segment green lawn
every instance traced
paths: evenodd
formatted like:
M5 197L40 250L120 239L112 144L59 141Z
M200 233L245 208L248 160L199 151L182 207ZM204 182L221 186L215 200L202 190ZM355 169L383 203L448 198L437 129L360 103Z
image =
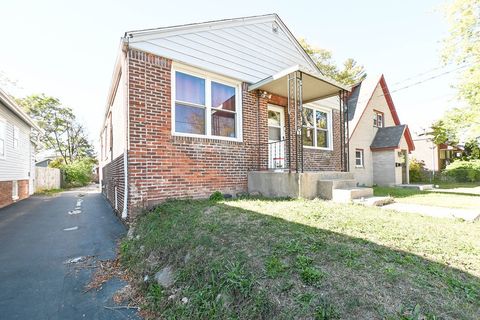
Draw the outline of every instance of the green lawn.
M475 188L480 187L480 183L463 182L440 182L437 184L440 189L444 189L463 188Z
M142 216L136 225L133 239L122 241L120 253L122 265L130 272L137 292L143 297L145 315L150 318L185 319L478 319L480 312L480 223L473 223L411 215L352 205L342 205L319 200L280 200L242 199L215 203L208 201L171 201ZM175 284L169 288L163 288L151 280L143 282L145 274L151 278L167 264L175 271Z
M390 196L394 197L395 201L401 203L408 203L443 207L480 210L480 196L449 193L445 193L426 191L421 191L409 188L387 187L374 187L374 196Z

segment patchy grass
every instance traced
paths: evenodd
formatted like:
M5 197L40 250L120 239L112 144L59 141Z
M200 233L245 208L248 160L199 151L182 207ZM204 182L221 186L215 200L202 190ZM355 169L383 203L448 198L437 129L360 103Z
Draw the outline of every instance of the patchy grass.
M35 191L35 195L50 196L56 195L57 194L66 190L61 188L59 189L52 189L40 190L36 192Z
M480 187L480 184L478 183L466 182L440 182L435 185L438 185L439 189L446 189L465 188L475 188Z
M452 208L471 209L475 209L480 210L480 196L449 193L444 193L428 191L422 191L409 188L385 187L374 187L374 196L390 196L394 197L396 202L435 206Z
M173 201L164 203L151 212L140 217L135 227L134 237L121 243L121 261L136 281L133 286L144 296L145 308L150 318L181 319L466 319L478 319L480 312L480 224L418 216L350 205L341 205L319 200L278 200L243 199L227 201ZM155 273L168 265L175 271L175 284L170 288L162 288L151 280L144 282L145 274L152 280Z

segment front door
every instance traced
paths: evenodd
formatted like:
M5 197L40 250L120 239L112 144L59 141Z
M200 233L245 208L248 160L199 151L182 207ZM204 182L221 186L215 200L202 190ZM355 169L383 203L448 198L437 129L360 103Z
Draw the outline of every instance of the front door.
M273 105L268 105L268 133L269 135L268 140L269 144L268 153L269 153L268 164L269 169L282 169L286 167L285 152L285 120L284 109L285 108Z

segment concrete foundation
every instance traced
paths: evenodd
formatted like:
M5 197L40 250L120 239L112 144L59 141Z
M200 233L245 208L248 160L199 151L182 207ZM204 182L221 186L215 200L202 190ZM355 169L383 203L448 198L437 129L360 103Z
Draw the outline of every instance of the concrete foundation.
M352 173L344 172L314 172L294 173L282 172L260 171L253 171L248 173L248 193L260 193L264 196L269 197L279 197L302 198L309 199L320 198L329 200L332 199L332 190L341 187L343 188L355 186L355 181Z

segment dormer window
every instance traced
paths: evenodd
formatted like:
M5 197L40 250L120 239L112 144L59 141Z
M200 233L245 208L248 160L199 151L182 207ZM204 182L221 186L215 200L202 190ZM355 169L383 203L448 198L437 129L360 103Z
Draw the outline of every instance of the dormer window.
M374 110L373 125L373 126L379 128L383 128L384 126L384 116L383 112L375 111Z

